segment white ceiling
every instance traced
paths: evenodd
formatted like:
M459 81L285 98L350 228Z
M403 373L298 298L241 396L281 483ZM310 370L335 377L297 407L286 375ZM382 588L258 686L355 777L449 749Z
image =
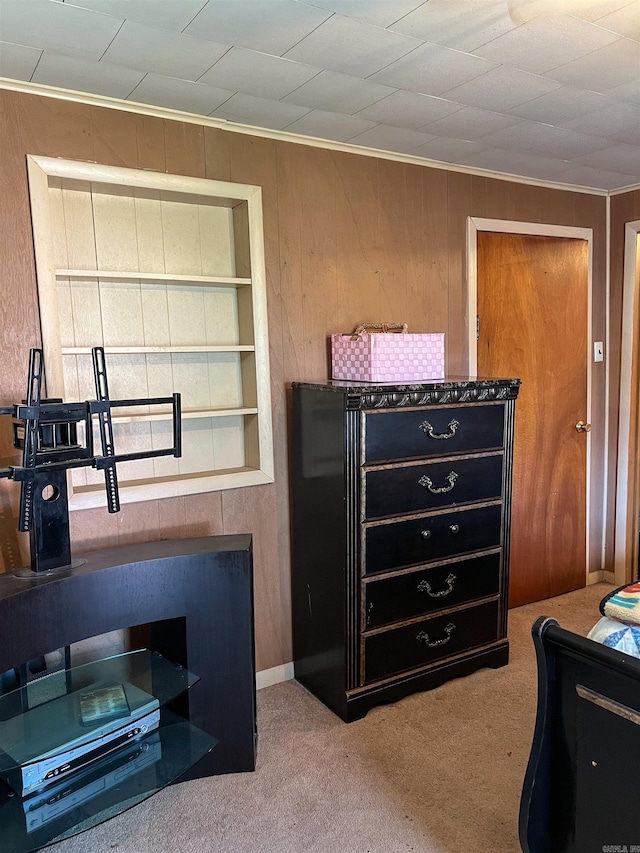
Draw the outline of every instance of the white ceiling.
M172 0L0 0L0 77L221 118L231 122L314 137L469 167L602 190L613 190L640 183L640 0Z

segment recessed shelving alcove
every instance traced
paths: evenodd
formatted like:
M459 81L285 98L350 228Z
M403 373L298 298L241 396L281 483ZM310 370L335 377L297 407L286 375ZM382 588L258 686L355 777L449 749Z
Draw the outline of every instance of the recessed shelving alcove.
M28 165L42 332L48 396L72 400L90 399L93 392L90 347L103 346L108 363L111 399L182 395L183 457L123 462L119 475L123 503L272 482L273 461L261 192L259 187L80 162L29 156ZM118 452L132 452L141 447L163 448L171 444L171 414L138 408L113 413L114 438ZM71 472L71 509L104 504L101 473L88 468Z

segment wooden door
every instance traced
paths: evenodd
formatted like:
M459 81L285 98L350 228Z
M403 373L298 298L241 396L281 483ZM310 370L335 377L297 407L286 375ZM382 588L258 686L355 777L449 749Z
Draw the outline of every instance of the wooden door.
M516 606L586 586L586 495L587 433L576 431L576 424L587 419L588 244L586 240L485 232L478 232L478 312L480 320L478 346L478 375L520 377L523 385L516 405L511 535L510 606Z

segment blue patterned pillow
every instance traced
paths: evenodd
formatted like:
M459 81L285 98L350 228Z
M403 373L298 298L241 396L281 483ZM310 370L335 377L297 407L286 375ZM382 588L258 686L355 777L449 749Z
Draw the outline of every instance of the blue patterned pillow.
M640 659L640 627L625 624L604 616L596 624L588 634L588 638L614 649L618 650Z

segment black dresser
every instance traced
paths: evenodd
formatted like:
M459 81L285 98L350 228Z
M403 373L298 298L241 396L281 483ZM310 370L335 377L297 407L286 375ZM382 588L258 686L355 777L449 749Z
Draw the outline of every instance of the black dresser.
M359 719L375 704L396 700L412 692L431 688L485 666L499 667L508 662L507 618L510 506L514 408L521 380L457 378L410 385L382 385L333 381L325 384L293 383L292 513L293 517L293 629L295 677L346 722Z

